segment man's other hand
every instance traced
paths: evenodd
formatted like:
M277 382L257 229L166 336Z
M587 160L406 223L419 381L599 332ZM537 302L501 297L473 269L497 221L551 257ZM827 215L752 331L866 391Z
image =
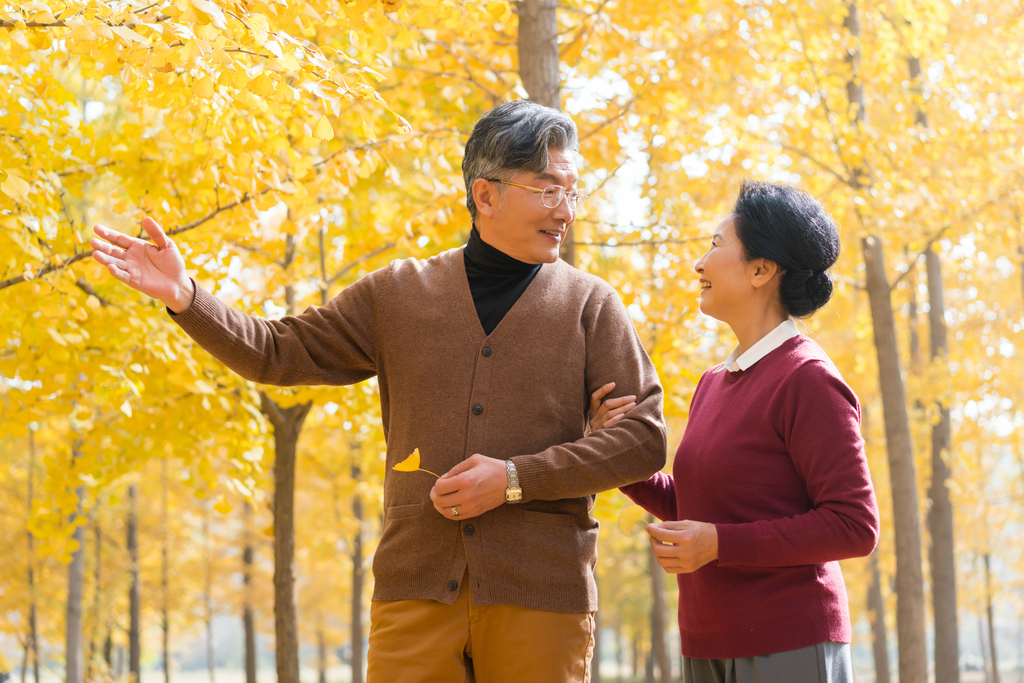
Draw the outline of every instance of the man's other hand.
M135 289L162 302L175 313L181 313L191 305L194 295L194 285L185 272L185 264L176 245L152 218L146 217L141 226L153 241L153 244L98 225L93 228L98 237L90 240L90 244L94 250L92 257L107 269L114 277Z
M505 461L478 454L473 455L457 465L438 479L430 493L430 497L436 510L446 518L456 521L475 517L495 508L504 503L508 479ZM458 515L453 514L453 508L457 509Z

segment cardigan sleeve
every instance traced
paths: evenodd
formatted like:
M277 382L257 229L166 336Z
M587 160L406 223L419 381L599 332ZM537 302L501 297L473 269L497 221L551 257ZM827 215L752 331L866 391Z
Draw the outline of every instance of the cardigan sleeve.
M777 424L797 472L805 483L811 505L807 512L785 518L734 524L717 524L720 565L787 566L815 564L868 555L874 549L879 533L879 516L860 432L860 408L856 396L832 367L824 361L816 360L804 364L793 373L781 394Z
M647 480L622 487L619 489L635 503L662 521L678 521L675 484L672 476L663 472L657 472Z
M585 314L586 348L585 382L587 395L609 382L616 382L615 395L635 395L637 405L616 424L592 433L574 442L555 445L541 452L513 457L522 487L524 500L554 500L587 496L646 479L663 467L666 459L666 434L662 411L663 392L656 372L617 293L611 290L594 304L595 309Z
M323 307L312 306L299 315L270 320L242 313L232 309L197 285L195 298L189 308L172 318L193 340L232 370L246 379L263 384L282 386L307 385L344 385L362 381L376 374L377 338L392 274L389 267L367 275L346 288Z

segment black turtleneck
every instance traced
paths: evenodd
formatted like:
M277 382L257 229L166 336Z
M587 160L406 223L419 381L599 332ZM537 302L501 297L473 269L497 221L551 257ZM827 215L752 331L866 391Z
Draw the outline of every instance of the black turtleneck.
M464 252L465 267L474 304L485 334L490 335L527 288L541 268L541 264L528 264L513 258L484 242L474 225Z

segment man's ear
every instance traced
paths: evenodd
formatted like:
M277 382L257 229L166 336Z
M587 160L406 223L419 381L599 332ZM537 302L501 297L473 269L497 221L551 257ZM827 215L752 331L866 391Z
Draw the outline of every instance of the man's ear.
M748 265L748 272L750 279L752 285L758 288L767 285L774 279L777 274L781 273L778 264L773 261L763 258L759 258L751 261Z
M477 178L473 184L471 190L477 212L483 216L489 218L493 218L498 211L499 199L498 192L492 183L482 178Z

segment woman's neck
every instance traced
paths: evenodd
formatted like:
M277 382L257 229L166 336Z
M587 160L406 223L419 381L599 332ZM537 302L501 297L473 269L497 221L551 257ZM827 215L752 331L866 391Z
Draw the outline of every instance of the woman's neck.
M778 306L768 306L746 311L744 315L738 316L736 320L726 322L738 340L737 357L741 355L789 318Z

